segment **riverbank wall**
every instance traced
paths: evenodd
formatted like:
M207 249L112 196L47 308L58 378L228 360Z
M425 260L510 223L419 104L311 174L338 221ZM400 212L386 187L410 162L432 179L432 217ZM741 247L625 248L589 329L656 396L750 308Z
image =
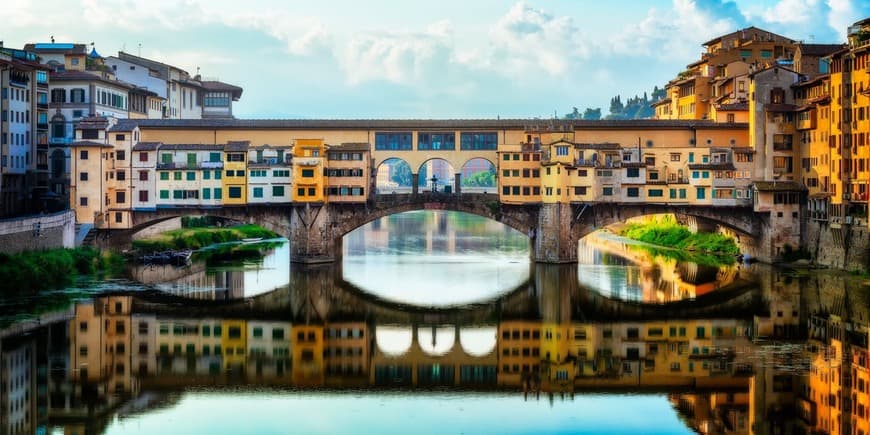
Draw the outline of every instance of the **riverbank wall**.
M833 268L851 271L866 271L870 266L870 231L866 226L841 224L813 220L806 224L806 232L803 238L804 248L809 252L816 263Z
M51 214L8 219L0 220L0 253L14 254L30 250L40 250L58 248L73 248L75 244L75 216L73 211L69 210Z

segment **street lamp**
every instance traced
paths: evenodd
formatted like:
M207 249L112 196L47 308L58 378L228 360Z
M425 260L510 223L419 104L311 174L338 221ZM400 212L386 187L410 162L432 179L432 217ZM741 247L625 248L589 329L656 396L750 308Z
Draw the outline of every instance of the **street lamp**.
M438 192L437 191L437 182L438 180L436 175L433 175L431 179L429 179L429 180L431 184L431 191L434 193Z

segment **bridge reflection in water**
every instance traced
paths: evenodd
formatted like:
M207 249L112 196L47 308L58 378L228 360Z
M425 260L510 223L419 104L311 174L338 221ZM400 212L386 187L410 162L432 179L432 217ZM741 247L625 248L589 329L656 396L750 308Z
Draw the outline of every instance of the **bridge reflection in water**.
M670 393L673 404L690 425L746 432L752 427L815 428L846 418L828 395L866 411L867 325L868 318L866 292L847 292L846 277L815 276L802 280L790 279L780 272L755 266L737 269L729 284L693 298L662 304L613 299L579 284L577 266L530 265L529 280L495 301L462 307L426 309L373 298L342 279L340 267L292 268L289 287L238 301L190 300L159 292L120 293L98 297L38 323L18 324L4 331L0 345L7 370L13 370L8 361L24 361L29 382L3 387L7 398L25 393L35 422L61 419L99 425L118 405L137 406L144 391L173 391L192 386L255 385L307 388L426 389L435 387L482 391L508 389L533 395L568 394L586 390L657 391ZM855 419L852 428L866 424L866 419ZM20 422L7 413L9 422Z

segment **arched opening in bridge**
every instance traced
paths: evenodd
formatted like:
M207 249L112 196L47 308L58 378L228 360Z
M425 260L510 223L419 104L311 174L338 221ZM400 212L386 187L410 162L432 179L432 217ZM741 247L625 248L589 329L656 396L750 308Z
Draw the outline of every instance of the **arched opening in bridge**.
M734 231L707 219L679 218L671 214L641 216L628 219L624 222L611 224L584 237L578 243L578 278L581 285L591 288L608 297L642 303L666 303L698 297L734 283L739 269L739 263L731 256L676 249L635 240L630 237L637 237L636 232L622 234L624 230L635 224L647 225L652 224L651 231L662 232L659 223L664 222L686 225L694 231L709 231L735 235ZM671 234L663 232L656 237L668 238Z
M411 167L406 161L398 158L391 158L383 161L376 169L376 194L403 193L409 193L412 191L413 179Z
M461 169L460 174L460 180L461 192L466 193L496 193L497 186L496 169L495 165L487 159L481 158L472 158L465 163Z
M491 354L495 350L497 343L497 327L493 326L484 326L482 327L465 327L461 328L459 334L460 344L464 352L470 356L481 357Z
M424 353L431 356L443 356L452 350L455 344L456 333L455 326L449 325L441 326L419 326L417 329L417 338L418 344Z
M529 239L527 235L490 218L467 213L444 210L418 210L389 215L370 222L347 234L343 239L342 274L344 279L362 290L391 301L428 306L453 306L489 300L521 286L529 278Z
M455 177L456 172L451 164L446 160L439 158L432 158L422 163L418 170L418 187L420 192L437 192L450 194L456 192Z
M401 326L377 325L375 335L376 346L380 352L388 356L401 356L408 352L412 345L413 339L413 332L411 326Z

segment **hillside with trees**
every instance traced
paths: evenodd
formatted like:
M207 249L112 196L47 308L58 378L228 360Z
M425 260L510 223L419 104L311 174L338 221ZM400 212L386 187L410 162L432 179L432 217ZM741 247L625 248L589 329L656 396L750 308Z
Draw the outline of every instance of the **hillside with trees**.
M665 97L665 89L655 86L651 93L644 92L642 96L637 95L628 98L623 102L622 96L618 95L610 99L610 103L609 114L602 119L614 120L641 119L650 118L654 116L654 111L650 104ZM601 108L586 108L582 113L577 107L573 107L573 112L563 115L563 119L572 120L598 120L602 118Z

